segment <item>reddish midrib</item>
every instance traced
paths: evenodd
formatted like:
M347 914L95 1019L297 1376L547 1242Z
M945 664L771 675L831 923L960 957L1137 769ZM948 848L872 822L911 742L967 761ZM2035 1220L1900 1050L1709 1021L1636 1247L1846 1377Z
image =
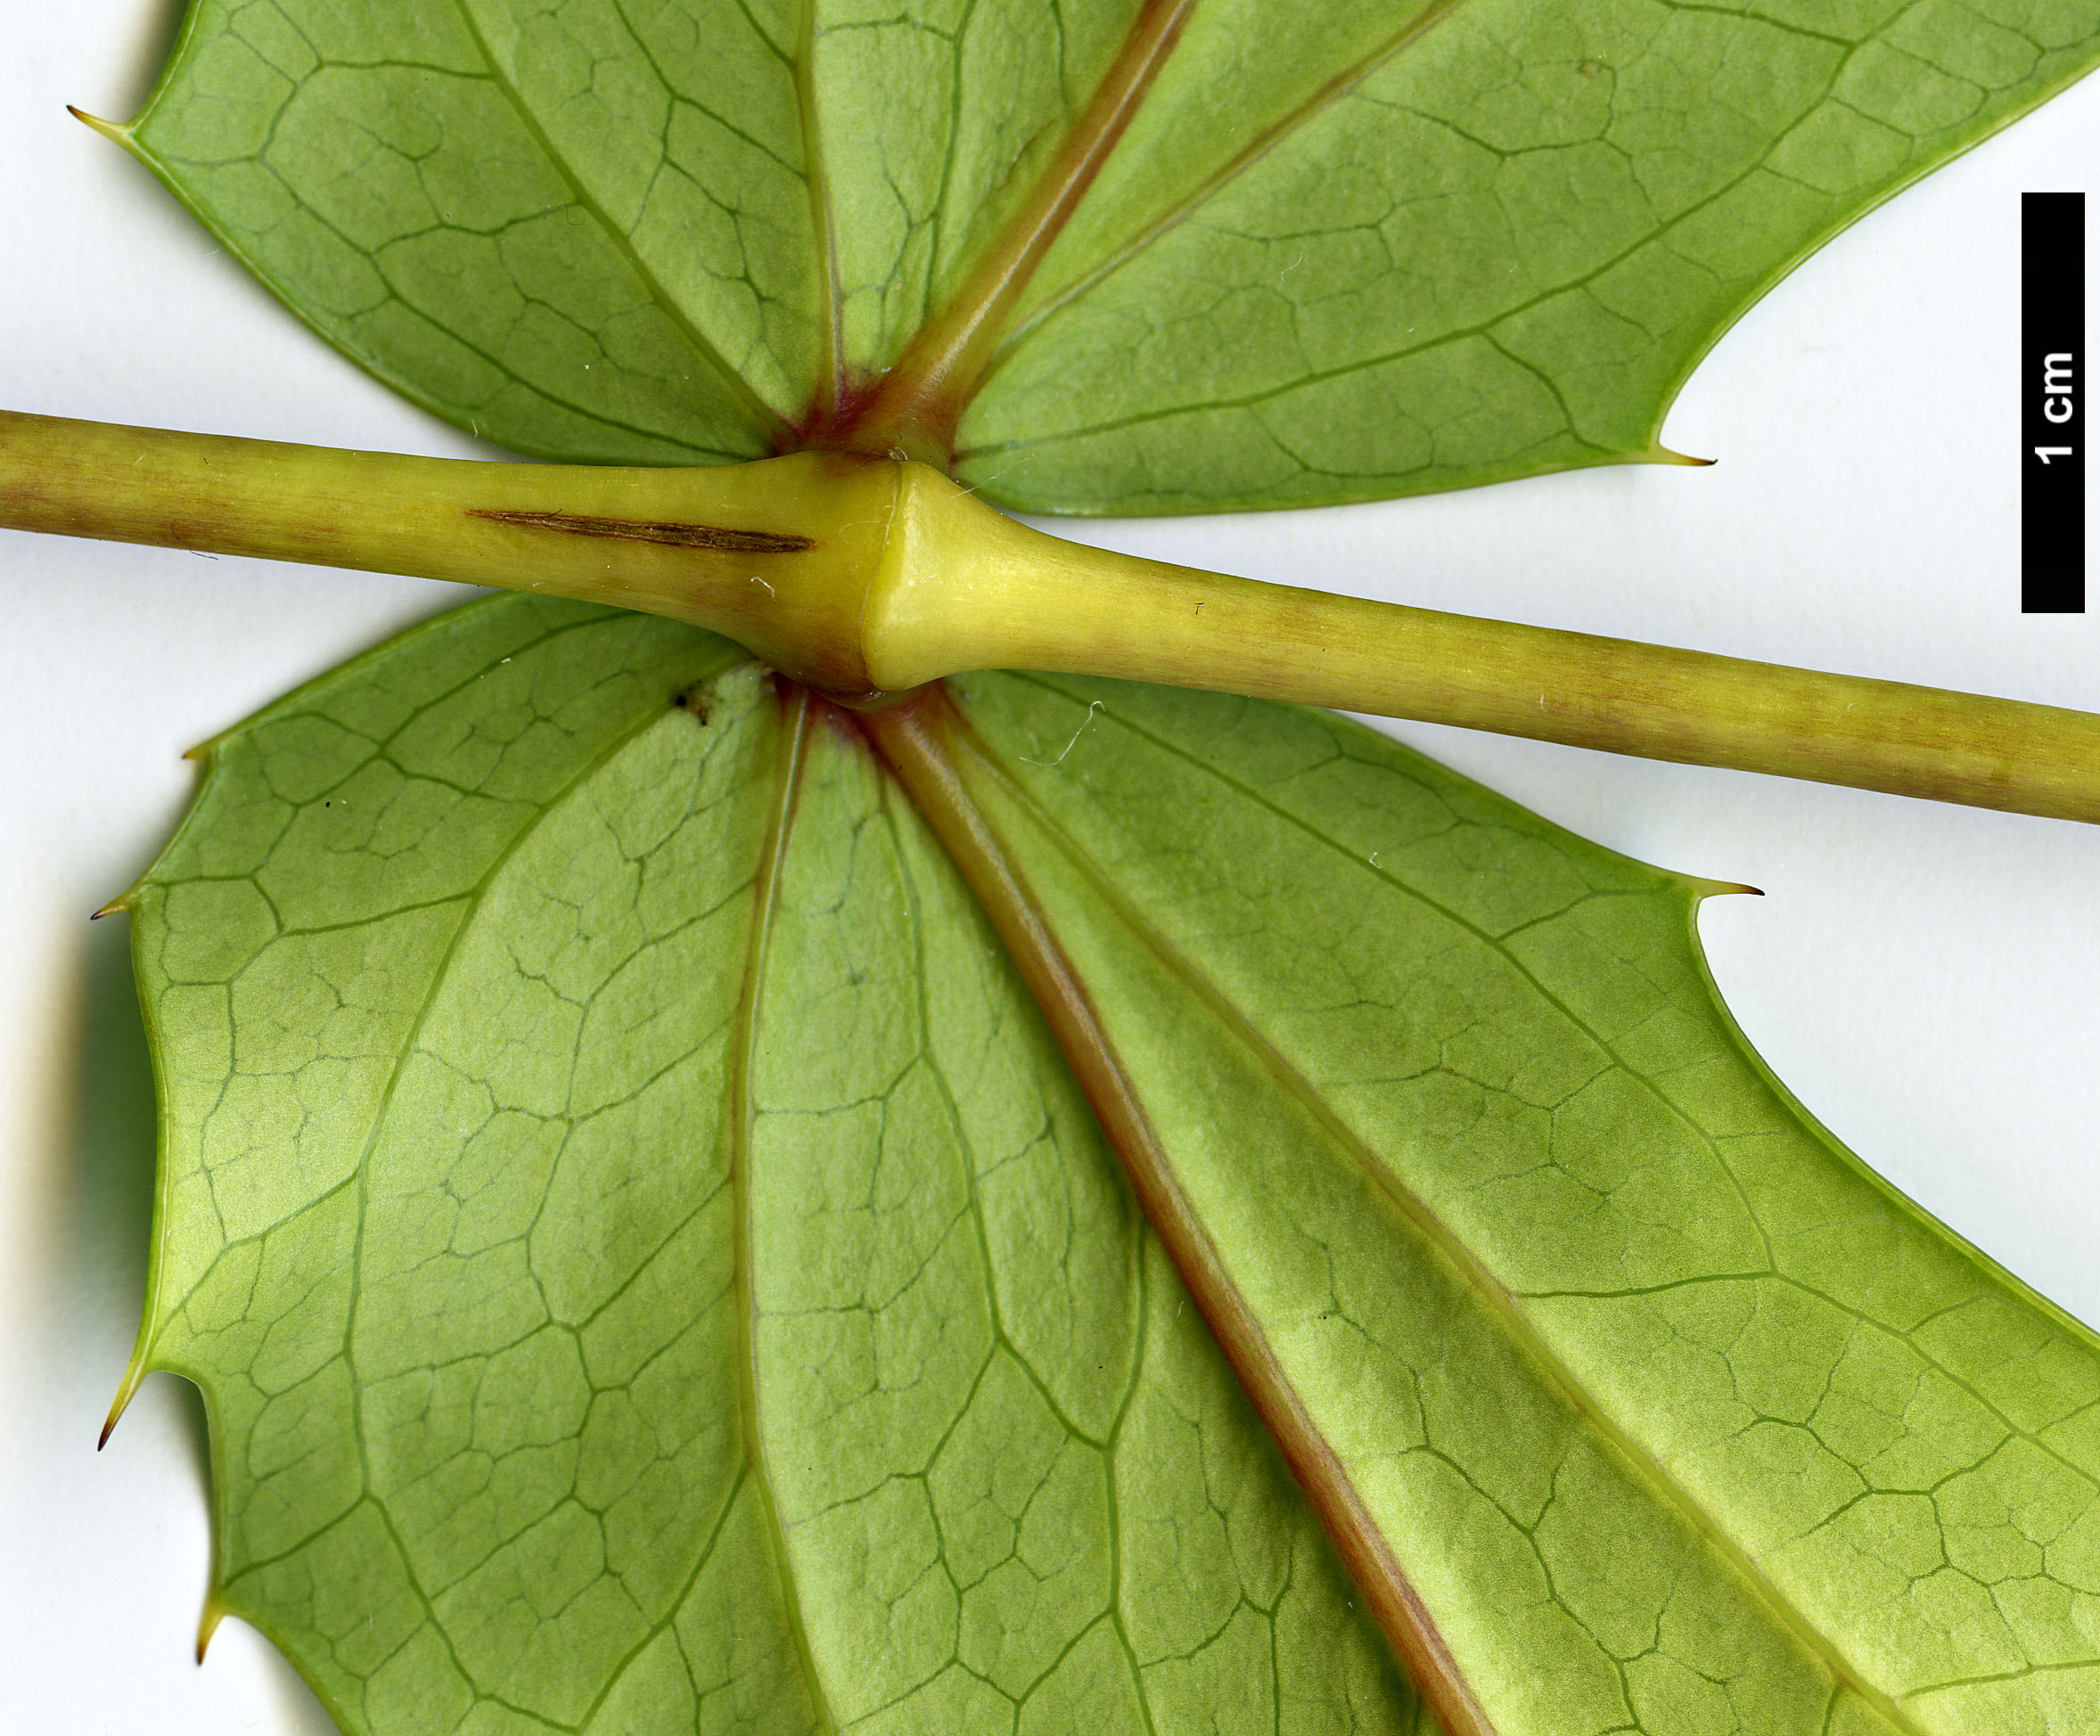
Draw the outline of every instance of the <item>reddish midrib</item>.
M853 715L863 734L898 779L992 921L1087 1096L1150 1223L1416 1689L1452 1736L1495 1736L1494 1729L1336 1453L1317 1428L1173 1175L1167 1156L1089 997L1023 876L962 779L948 745L962 725L943 689L935 685L898 708Z
M939 315L920 329L898 361L865 395L843 394L836 407L803 432L808 446L884 454L895 451L947 469L957 424L996 352L1005 325L1037 269L1131 121L1186 23L1196 0L1145 0L1115 60L1063 143L1020 206Z

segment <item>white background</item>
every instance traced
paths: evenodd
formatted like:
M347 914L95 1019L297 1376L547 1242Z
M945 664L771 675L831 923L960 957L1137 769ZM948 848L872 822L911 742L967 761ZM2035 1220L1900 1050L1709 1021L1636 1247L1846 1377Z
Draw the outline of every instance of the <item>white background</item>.
M182 749L460 593L434 584L0 533L0 1728L11 1732L324 1732L328 1721L269 1647L229 1622L200 1670L189 1655L208 1568L202 1411L186 1386L156 1375L99 1458L93 1442L128 1352L143 1287L152 1158L151 1091L119 920L86 921L147 864L193 790ZM2100 624L2018 614L2018 214L2022 189L2088 189L2100 163L2100 81L2073 92L1863 222L1791 279L1724 341L1673 411L1665 438L1718 468L1596 471L1428 502L1251 518L1080 526L1080 534L1191 563L1443 607L2100 709ZM1753 1040L1809 1107L1883 1172L2041 1290L2099 1322L2100 832L2083 827L1406 725L1397 733L1596 839L1653 862L1765 890L1707 905L1702 925L1721 986ZM128 119L173 35L178 0L11 0L0 38L0 406L59 414L354 446L470 454L474 444L390 397L277 307L133 162L66 117L64 102Z

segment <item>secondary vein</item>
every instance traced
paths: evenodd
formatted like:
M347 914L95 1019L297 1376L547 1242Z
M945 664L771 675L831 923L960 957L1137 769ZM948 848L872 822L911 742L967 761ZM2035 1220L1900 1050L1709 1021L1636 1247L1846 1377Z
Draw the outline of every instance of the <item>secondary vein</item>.
M619 227L554 143L500 64L467 0L455 0L459 16L488 69L488 76L544 158L568 187L575 202L601 229L647 294L698 358L712 371L733 400L771 443L777 446L787 431L783 420L752 390L644 261L630 235Z
M729 1150L736 1307L738 1392L745 1454L774 1555L784 1613L820 1731L835 1733L840 1728L816 1666L765 1446L757 1362L757 1306L751 1228L752 1200L750 1173L755 1109L750 1087L759 1040L765 976L784 862L806 758L810 703L805 691L782 684L781 749L773 812L754 886L751 926L731 1053L725 1134Z

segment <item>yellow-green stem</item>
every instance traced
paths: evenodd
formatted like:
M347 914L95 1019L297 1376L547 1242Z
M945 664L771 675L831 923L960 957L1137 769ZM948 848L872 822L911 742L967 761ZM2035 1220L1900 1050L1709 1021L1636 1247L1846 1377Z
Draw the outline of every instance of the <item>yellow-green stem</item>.
M1021 667L1141 679L1469 727L1644 757L1758 772L2060 818L2100 823L2100 717L2073 710L1384 603L1226 577L1072 545L1005 519L942 480L913 471L897 535L920 537L927 551L898 563L917 578L890 602L887 635L868 634L875 684L891 688L971 667Z
M890 526L899 474L895 463L814 452L750 464L694 469L639 469L446 461L145 430L0 412L0 527L406 574L592 600L694 621L727 635L810 686L848 696L870 688L858 652L859 603Z
M703 471L466 463L164 433L0 413L0 526L371 569L580 597L670 615L722 633L819 692L864 705L972 668L1019 667L1148 680L1463 725L1649 757L1769 773L2056 817L2100 822L2100 718L2085 713L1357 600L1195 570L1070 544L1006 520L925 465L817 453Z

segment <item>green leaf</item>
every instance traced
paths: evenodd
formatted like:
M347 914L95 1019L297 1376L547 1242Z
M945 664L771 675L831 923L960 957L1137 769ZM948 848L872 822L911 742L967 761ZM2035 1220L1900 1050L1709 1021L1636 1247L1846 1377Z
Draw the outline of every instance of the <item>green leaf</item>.
M807 392L812 339L808 218L793 80L766 18L732 4L649 7L655 28L631 35L608 4L562 22L498 6L197 0L165 82L138 127L135 147L258 274L330 340L410 397L521 451L610 461L683 463L763 456L781 408ZM603 51L604 103L578 101Z
M1701 887L1618 859L1333 719L1189 695L1002 676L855 724L693 632L529 598L469 609L321 681L217 743L201 805L131 901L165 1116L156 1245L138 1357L205 1388L219 1499L215 1600L280 1642L350 1731L1427 1731L1520 1736L2100 1732L2100 1344L1866 1175L1767 1077L1715 1002L1691 929ZM1724 326L1809 247L2092 64L2100 0L1746 8L1500 0L1275 16L1228 0L797 8L686 0L196 0L177 57L127 141L304 318L418 402L529 454L655 463L720 462L800 445L925 451L1005 503L1081 512L1310 504L1653 458L1669 398Z
M956 850L1021 970L1068 962L1092 1044L1049 996L1051 1030L925 823L851 724L691 630L576 605L508 597L459 611L314 684L215 744L200 806L131 900L166 1118L157 1247L141 1363L190 1374L208 1393L219 1499L217 1604L275 1637L352 1732L858 1729L919 1732L1427 1730L1366 1611L1407 1593L1431 1693L1505 1736L2094 1732L2100 1697L2100 1344L1864 1173L1768 1080L1714 1000L1690 926L1703 887L1591 847L1363 729L1325 716L1186 692L1017 676L973 677L930 749L951 795L906 783L940 835L961 815L1019 879L1019 905ZM1199 1307L1133 1207L1078 1083L1149 1188ZM1313 1498L1300 1495L1199 1317L1207 1308ZM1352 1591L1315 1513L1374 1571Z
M1085 1104L956 874L849 728L788 698L730 646L660 620L506 598L448 617L296 694L216 744L197 810L133 897L140 978L161 1073L165 1133L153 1273L139 1363L188 1374L208 1395L219 1499L216 1609L243 1615L283 1647L349 1732L595 1730L1136 1731L1148 1727L1415 1732L1415 1702L1104 1154Z
M915 442L1000 503L1043 511L1172 512L1362 500L1611 462L1653 461L1668 404L1717 336L1793 263L1867 208L2082 75L2100 53L2100 0L1871 0L1698 7L1657 0L1353 0L1280 14L1251 0L918 0L901 8L762 0L197 0L181 49L129 141L234 250L332 341L422 404L520 452L664 463L757 455L774 445Z
M1169 1209L1276 1371L1271 1427L1322 1439L1343 1470L1327 1516L1385 1542L1495 1731L2066 1732L2100 1730L2100 1640L2087 1612L2100 1581L2100 1341L1904 1200L1812 1124L1759 1063L1718 1002L1693 931L1696 903L1719 888L1651 871L1582 841L1362 729L1331 717L1174 691L1005 676L976 679L946 746L962 808L1017 863L1033 916L1083 985L1101 1033L1095 1064L1113 1069L1142 1114Z

